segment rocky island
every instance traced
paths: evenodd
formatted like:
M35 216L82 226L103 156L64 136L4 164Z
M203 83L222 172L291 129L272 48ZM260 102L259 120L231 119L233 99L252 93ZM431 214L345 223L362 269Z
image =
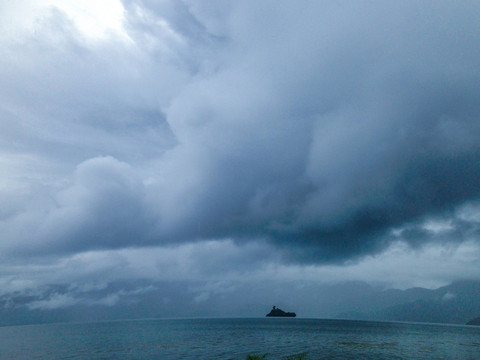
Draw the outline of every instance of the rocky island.
M293 312L286 312L278 308L275 307L277 306L273 306L272 310L265 316L268 317L296 317L296 314Z

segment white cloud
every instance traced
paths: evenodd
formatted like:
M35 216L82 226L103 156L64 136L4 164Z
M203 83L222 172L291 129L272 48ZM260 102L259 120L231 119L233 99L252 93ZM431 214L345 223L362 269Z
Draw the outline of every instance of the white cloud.
M456 295L455 294L451 292L447 292L442 298L442 302L447 302L451 300L456 298Z
M47 299L43 300L33 301L26 306L31 310L39 309L44 310L50 310L69 307L76 304L80 301L74 298L67 294L53 294Z
M106 0L102 1L88 0L80 2L72 0L46 0L45 5L55 6L65 12L68 16L72 18L78 29L87 36L96 39L102 39L108 36L108 33L116 33L128 39L128 36L123 28L124 14L124 9L120 0Z
M13 36L35 34L37 31L42 30L39 26L44 19L53 10L59 11L65 14L72 23L73 26L86 41L106 41L116 37L127 41L131 41L124 28L124 9L120 0L107 0L99 2L92 0L77 1L71 0L21 0L19 1L3 3L1 17L3 29L7 31L7 35Z

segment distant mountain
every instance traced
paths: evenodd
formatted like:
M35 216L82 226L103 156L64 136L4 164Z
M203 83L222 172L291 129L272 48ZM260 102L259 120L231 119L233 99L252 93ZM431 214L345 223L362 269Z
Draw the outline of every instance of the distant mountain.
M109 286L89 289L77 288L64 285L50 285L37 292L0 294L0 326L58 322L90 321L166 317L263 317L269 310L272 303L276 303L283 309L295 309L300 317L357 319L364 320L385 320L451 323L463 324L480 316L480 281L461 281L433 290L418 288L403 290L389 290L362 282L352 282L325 284L314 282L305 282L300 285L296 282L237 282L227 286L196 281L179 282L139 280L131 281L126 280L108 284Z
M480 317L473 319L466 323L466 325L475 325L480 326Z
M369 309L363 309L357 312L337 314L339 318L396 321L427 322L440 323L454 323L463 324L476 317L480 314L480 281L458 281L449 285L433 290L418 288L413 288L405 290L387 290L379 293L377 299L373 301Z

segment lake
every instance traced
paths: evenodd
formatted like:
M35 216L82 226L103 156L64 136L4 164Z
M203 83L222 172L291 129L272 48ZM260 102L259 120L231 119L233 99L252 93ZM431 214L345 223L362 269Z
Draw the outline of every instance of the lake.
M249 354L261 355L267 353L267 359L284 359L302 353L307 360L320 359L480 359L480 327L428 324L419 324L290 318L262 318L246 319L234 318L230 319L197 319L139 320L87 323L18 326L0 327L0 359L18 360L23 359L90 359L244 359Z

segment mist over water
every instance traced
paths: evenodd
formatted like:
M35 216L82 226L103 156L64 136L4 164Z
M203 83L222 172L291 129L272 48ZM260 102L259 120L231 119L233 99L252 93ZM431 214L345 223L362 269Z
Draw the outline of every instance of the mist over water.
M267 359L284 359L301 353L307 359L476 359L480 352L480 327L442 325L307 319L259 319L200 319L144 320L110 322L21 326L0 328L0 358L16 360L31 359L167 359L243 359L250 354L267 355Z

